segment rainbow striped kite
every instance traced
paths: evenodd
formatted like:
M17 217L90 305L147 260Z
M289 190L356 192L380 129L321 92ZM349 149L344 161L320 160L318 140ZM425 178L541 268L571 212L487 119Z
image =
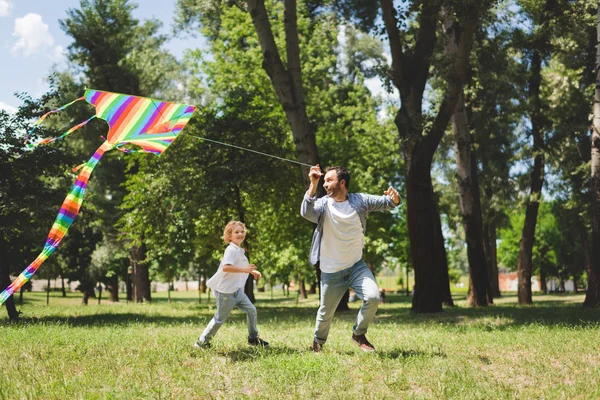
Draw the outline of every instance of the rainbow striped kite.
M31 148L63 138L95 118L103 119L109 124L109 130L106 141L101 145L87 162L78 167L80 171L75 182L63 203L42 251L32 263L23 271L15 281L0 294L0 305L32 277L42 263L55 251L79 212L89 178L94 168L104 153L115 148L128 152L133 151L120 147L127 144L137 145L141 148L140 152L147 152L159 155L163 153L184 128L196 110L196 106L162 101L154 99L88 89L82 97L42 116L34 125L33 129L41 124L48 115L61 111L77 101L85 100L96 108L96 115L77 125L58 137L44 139L35 144L27 144Z

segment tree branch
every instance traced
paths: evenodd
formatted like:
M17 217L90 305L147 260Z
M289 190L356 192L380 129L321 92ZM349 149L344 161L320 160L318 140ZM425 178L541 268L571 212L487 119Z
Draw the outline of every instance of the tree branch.
M401 92L401 98L405 90L402 86L404 70L404 55L402 49L402 43L397 25L398 21L397 20L396 11L393 5L393 0L382 0L381 3L383 17L389 40L392 59L392 80L397 89Z
M287 70L291 77L292 83L292 90L295 105L304 105L304 96L301 65L299 39L297 21L297 9L296 0L284 0L284 23L286 38L287 64Z

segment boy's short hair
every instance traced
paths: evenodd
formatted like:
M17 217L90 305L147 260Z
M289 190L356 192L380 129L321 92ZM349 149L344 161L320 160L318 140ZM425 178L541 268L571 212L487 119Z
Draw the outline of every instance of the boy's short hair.
M224 242L228 244L231 242L231 236L233 231L236 226L242 226L246 231L246 227L245 224L240 221L233 220L229 222L228 223L224 229L223 238Z
M332 170L335 170L337 176L338 182L341 182L341 180L345 180L346 184L345 186L347 190L349 189L350 179L350 174L348 170L343 166L335 166L327 168L326 173Z

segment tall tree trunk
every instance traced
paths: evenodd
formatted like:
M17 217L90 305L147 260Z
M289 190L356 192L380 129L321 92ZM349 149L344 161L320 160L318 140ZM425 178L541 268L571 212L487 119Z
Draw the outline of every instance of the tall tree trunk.
M436 217L440 218L433 200L429 166L425 168L413 168L412 170L428 176L425 180L416 174L409 174L407 182L407 219L410 238L411 253L415 274L415 283L412 304L413 310L419 312L440 312L446 296L443 281L443 256L440 252L440 240L435 239L440 237L441 225Z
M300 162L311 165L320 164L316 139L306 109L300 54L300 41L297 23L297 5L296 0L284 0L284 26L286 38L286 56L287 68L284 64L275 41L269 17L264 4L264 0L247 0L248 11L251 16L261 47L263 58L262 66L269 77L279 101L282 106L291 129L295 145L297 156ZM303 166L303 181L306 189L310 183L308 176L309 167ZM319 281L321 272L318 262L314 267ZM324 194L321 183L317 193L319 197Z
M408 232L415 275L415 287L412 308L415 312L438 312L442 310L442 303L449 300L449 285L446 277L448 273L439 214L434 199L430 172L433 157L456 106L465 79L472 42L481 3L464 10L468 15L462 15L462 26L454 20L454 10L441 7L441 2L423 0L418 17L419 27L414 48L410 53L405 53L405 36L400 34L397 13L392 0L381 0L384 24L389 38L392 61L392 83L400 91L401 108L396 115L395 122L403 142L406 171L407 211ZM435 119L428 132L424 132L422 109L423 98L436 40L436 30L441 17L443 21L447 55L451 62L446 79L448 86Z
M245 209L243 205L243 200L238 186L233 186L234 194L234 202L237 210L239 222L240 221L245 224ZM247 279L244 286L244 292L248 297L253 304L256 301L254 293L254 279L252 275L248 273ZM251 238L247 236L245 242L246 255L250 260L250 242Z
M296 0L284 0L284 25L286 37L286 49L287 69L284 64L277 48L271 26L269 17L264 4L264 0L247 0L248 9L258 36L263 56L263 67L267 73L285 113L293 135L297 155L300 161L312 165L320 164L315 137L306 110L305 97L302 78L298 29L297 25ZM308 173L309 169L305 166L304 171L305 187L309 186Z
M538 212L544 178L544 161L545 157L543 123L540 94L542 57L541 51L537 47L532 55L529 85L529 95L533 141L534 163L531 175L531 187L526 209L525 219L520 242L517 270L518 278L518 305L533 304L531 287L532 269L532 258Z
M7 287L11 285L10 272L9 263L5 261L6 248L5 245L4 238L0 236L0 255L4 258L0 260L0 292L5 290ZM14 321L19 318L19 313L16 309L16 306L14 300L14 293L12 297L11 295L4 303L8 314L9 320ZM23 285L20 292L20 304L22 304L22 295Z
M47 307L49 305L49 301L51 288L51 280L50 275L49 273L47 280L46 300L46 302ZM48 273L50 272L49 270Z
M436 260L436 264L439 269L440 277L438 285L439 294L442 304L449 306L454 306L454 305L450 289L450 284L447 259L447 255L445 247L445 243L443 235L437 197L432 193L431 195L434 203L435 211L433 216L435 219L435 244L436 248L435 252Z
M597 19L597 45L596 68L596 83L594 99L593 120L593 124L591 132L592 145L591 150L591 177L590 181L592 196L592 229L591 252L591 261L587 270L588 280L586 295L583 306L587 308L595 308L600 307L600 7L599 5Z
M304 279L301 279L299 275L297 281L298 281L298 285L299 293L301 299L307 299L307 293Z
M12 283L10 277L8 263L0 261L0 291L4 290ZM10 296L4 303L6 308L9 320L14 321L19 318L19 313L16 309L16 306L14 300L14 296Z
M316 294L316 290L318 285L317 282L313 282L315 281L311 282L309 288L308 293L311 294Z
M125 286L126 290L126 302L133 301L133 291L134 293L133 286L133 264L131 261L131 265L128 268L128 270L126 276L126 282Z
M488 298L490 298L487 260L485 256L482 227L481 205L475 155L471 151L471 139L465 107L464 95L461 93L455 110L452 117L452 125L455 138L455 148L460 209L466 238L470 280L472 284L467 303L472 307L488 305Z
M115 274L110 278L109 295L109 301L112 302L119 302L119 281L118 276L119 275Z
M66 289L65 284L65 282L62 270L61 268L61 288L62 296L63 298L67 297Z
M547 286L547 278L545 268L541 267L540 270L540 282L541 288L543 293L546 294L548 293Z
M252 303L255 303L256 299L254 293L254 279L252 275L250 274L249 273L244 287L244 291Z
M496 231L496 218L495 211L491 208L487 211L487 215L484 220L483 232L484 240L484 248L487 262L490 291L492 298L497 298L501 296L499 285L498 267L497 262ZM491 201L491 194L490 197L486 196L488 205Z
M151 291L148 266L145 262L145 246L142 242L142 245L138 247L133 247L130 251L130 259L133 269L133 301L138 302L151 302Z

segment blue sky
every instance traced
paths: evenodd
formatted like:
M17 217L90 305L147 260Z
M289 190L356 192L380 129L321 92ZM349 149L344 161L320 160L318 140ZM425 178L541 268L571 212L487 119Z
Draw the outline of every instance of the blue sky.
M66 67L64 52L71 42L71 38L65 35L60 28L58 20L66 18L68 9L79 8L80 0L0 0L0 60L2 60L0 74L0 108L12 111L21 103L14 95L15 92L25 92L34 97L40 96L49 89L46 79L53 65L58 65L60 69ZM131 2L139 4L133 16L140 20L155 18L163 23L163 33L170 33L175 10L175 0L143 0ZM183 34L181 38L172 39L167 45L167 49L178 58L181 58L186 48L196 48L204 46L201 38L193 38Z

